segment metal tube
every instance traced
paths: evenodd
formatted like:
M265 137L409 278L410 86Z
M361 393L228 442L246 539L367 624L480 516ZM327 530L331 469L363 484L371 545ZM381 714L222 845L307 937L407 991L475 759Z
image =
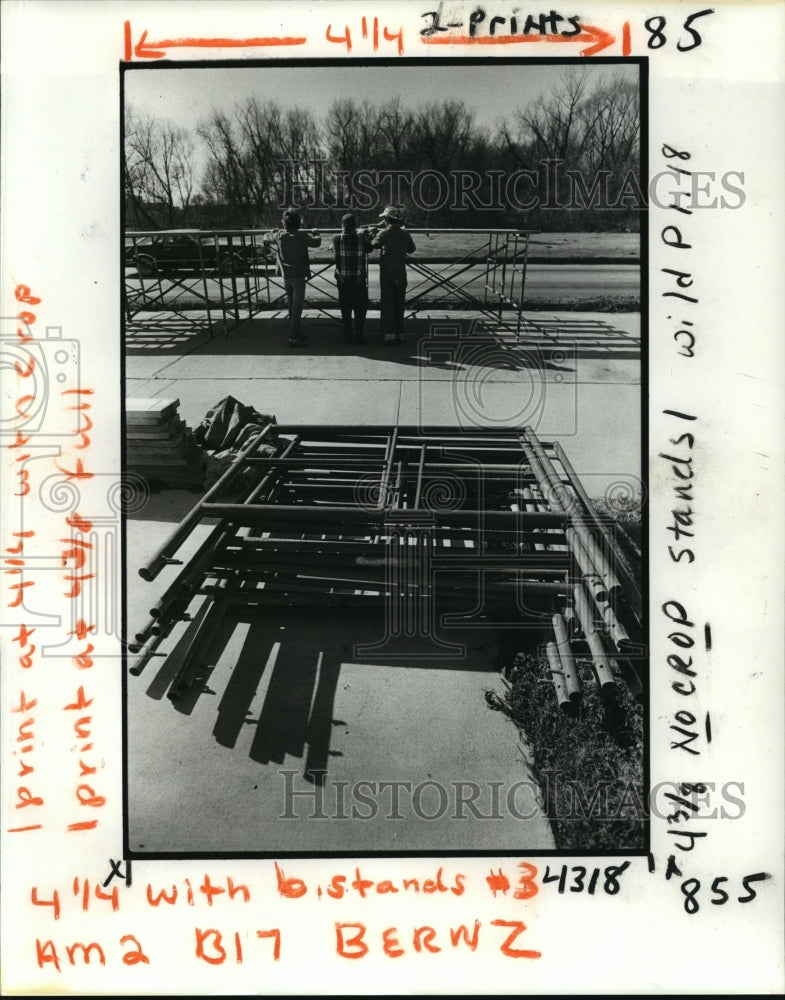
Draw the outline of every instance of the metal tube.
M547 477L540 463L528 441L524 436L520 436L519 439L520 446L539 485L546 493L553 493L548 488L550 485ZM550 508L566 516L566 512L558 495L549 495L547 501Z
M280 547L282 551L293 548L298 551L300 541L304 547L320 548L325 545L325 552L331 546L353 551L359 546L365 546L373 553L384 550L385 546L403 544L399 525L391 520L384 524L385 531L379 533L377 524L368 525L368 531L363 524L343 528L341 524L327 525L315 524L307 535L302 525L294 522L290 525L275 526L275 530L264 530L264 537L257 535L250 536L246 545L252 548ZM457 524L436 526L426 519L424 526L426 530L434 529L433 546L435 551L448 556L464 548L474 551L480 551L479 541L483 540L477 528L469 528ZM533 541L536 537L533 531L523 530L516 534L519 539ZM487 528L486 534L499 535L503 538L510 533L502 528ZM413 519L402 522L403 532L409 527L415 529L423 526ZM240 541L230 540L229 547L240 546ZM559 553L547 556L556 559ZM490 559L492 554L486 553Z
M406 525L406 519L397 511L393 521L384 511L372 512L358 506L315 507L303 505L246 505L235 503L204 502L201 506L205 517L217 517L248 525L269 524L273 525L288 521L292 523L348 523L366 525L370 528L377 528L388 523L397 527ZM434 521L434 527L449 526L465 526L468 520L477 520L482 527L499 526L512 530L516 524L534 527L562 527L565 521L561 513L545 512L532 513L505 511L487 511L472 509L451 511L429 511ZM417 516L412 512L412 524L417 526Z
M187 593L170 602L164 611L155 619L151 630L153 635L167 636L178 621L189 621L188 608L203 582L205 574L202 574Z
M580 682L570 647L565 621L561 613L557 613L552 616L552 622L558 655L561 662L567 693L571 700L576 701L581 698L581 689Z
M519 306L517 316L517 335L520 336L520 329L523 310L524 298L526 284L529 249L530 235L527 231L524 235L525 243L523 255L523 260L521 274L521 282ZM516 251L517 249L517 237L516 239Z
M427 446L427 444L423 444L420 449L420 456L418 468L415 495L413 506L415 510L420 508L422 492L423 475Z
M254 570L258 572L291 571L306 572L316 569L329 571L338 570L391 567L402 562L401 555L406 549L401 546L382 546L377 547L382 551L360 554L346 554L323 552L278 552L274 550L227 551L211 563L212 567L232 571ZM563 578L568 570L548 554L520 558L515 561L505 561L497 557L489 557L479 552L469 558L464 553L468 550L450 549L431 553L430 558L434 571L477 576L479 572L520 577L524 574L536 579L555 576ZM454 553L442 557L442 552Z
M627 566L622 554L613 537L597 514L576 473L559 442L555 442L553 447L560 462L571 481L571 484L587 509L594 523L603 536L614 558L614 562L617 573L622 579L626 588L625 594L639 621L642 614L642 604L640 591L637 583Z
M538 510L538 506L534 499L531 489L527 487L523 489L524 505L527 512L533 512ZM545 545L539 541L534 543L534 547L536 551L545 551Z
M474 427L468 432L453 424L433 424L424 429L416 424L398 424L398 441L412 440L418 443L425 441L438 444L454 442L460 445L464 440L482 443L489 441L506 444L511 452L518 452L520 448L518 441L521 431L517 426L507 429ZM307 444L310 435L322 442L344 440L353 443L367 443L370 438L380 438L378 446L385 448L390 432L389 424L347 425L299 423L292 424L284 422L275 425L275 429L283 435L299 433Z
M250 504L256 502L275 476L278 470L273 469L255 486L243 503ZM296 435L287 445L280 457L282 460L287 458L300 441L300 437Z
M411 295L407 294L407 306L410 307L426 295L444 286L469 302L477 303L478 307L482 308L480 301L474 296L464 290L478 279L472 273L461 285L455 280L463 274L476 268L482 264L481 257L465 257L452 261L444 262L454 269L451 274L445 274L444 270L438 271L421 261L407 261L408 266L417 273L424 276L425 280L420 281L411 287Z
M577 502L571 502L568 508L561 498L564 485L542 446L530 428L525 428L523 435L531 445L540 467L553 493L553 498L568 514L574 528L579 534L599 574L605 582L610 595L616 595L624 591L609 561L592 536L590 527L583 514L578 508Z
M580 624L577 619L574 608L570 605L568 605L562 609L562 614L565 624L568 638L572 639L580 630Z
M390 476L395 453L398 433L397 425L390 437L389 437L384 461L385 465L380 483L379 498L377 506L377 510L382 511L387 507L388 501L387 494Z
M416 592L422 587L420 581L403 582L399 584L390 583L384 574L367 572L367 576L357 572L332 575L327 572L301 573L272 570L267 573L261 570L239 573L216 566L209 575L217 580L215 584L203 583L200 592L207 588L241 587L245 585L264 584L264 588L284 589L323 590L339 587L387 592L406 589ZM512 595L519 593L535 596L551 597L568 593L569 587L564 582L532 580L503 580L495 581L494 590ZM479 594L474 574L453 575L453 582L439 583L438 592L460 591L475 597ZM387 569L407 568L406 560L400 560Z
M225 609L224 601L208 601L204 615L189 637L183 655L181 664L167 692L167 697L172 701L178 700L191 687L198 667L202 665L222 621Z
M153 627L155 623L155 619L151 617L145 626L137 631L134 636L135 642L129 642L128 647L129 651L136 654L148 640L153 633Z
M591 566L591 562L582 546L581 538L577 534L571 536L574 554L583 573L584 578L595 604L618 651L624 651L632 646L631 640L625 628L618 619L609 599L604 580L595 573L589 573L583 572L584 565Z
M569 541L570 532L574 531L580 538L587 552L592 563L605 583L609 596L613 599L623 593L623 589L609 561L595 539L584 525L578 524L574 529L568 528L566 533Z
M440 453L432 453L429 460L433 467L470 471L479 469L479 464L473 461L475 455L482 460L483 471L522 471L525 467L520 454L520 448L515 442L511 447L508 442L494 441L450 441L439 439ZM327 442L320 446L304 440L298 455L283 461L281 456L248 458L248 465L282 465L287 468L296 468L299 464L322 469L329 464L329 468L364 469L369 459L384 461L386 449L381 442L372 446L357 442L351 447L334 447ZM419 453L422 447L422 441L402 441L399 435L396 451ZM432 448L437 442L429 439L426 444Z
M615 685L615 678L600 635L595 628L593 616L585 590L581 583L577 583L573 589L575 610L591 653L596 677L601 688L607 688Z
M593 597L597 601L606 602L609 597L604 581L598 572L583 544L582 538L572 529L568 528L565 534L570 548L582 575L586 579Z
M537 461L541 474L538 479L542 488L549 487L549 494L548 499L551 504L556 504L572 516L574 511L574 505L571 501L568 507L564 502L564 484L550 461L536 436L530 428L525 428L521 435L521 442L526 441Z
M236 533L235 529L220 523L213 528L189 561L183 568L173 582L150 610L151 617L156 619L161 617L171 602L188 590L192 580L202 572L207 564L212 553L225 538L229 538Z
M179 524L148 562L139 571L140 576L149 582L155 579L192 531L205 515L204 508L211 498L218 495L239 472L246 457L258 449L268 436L275 425L269 424L245 445L231 465Z
M320 594L315 592L268 592L260 591L255 594L248 591L221 591L219 596L226 597L229 606L238 614L269 614L270 608L279 613L289 610L293 613L308 609L317 614L344 612L348 615L366 614L384 616L386 596L361 592ZM462 622L469 618L472 610L468 605L465 597L446 595L438 605L439 611L447 615L454 615ZM482 611L500 615L509 611L509 603L485 600ZM426 596L419 601L433 602L433 596Z
M597 600L596 594L592 594L605 626L608 635L619 654L635 648L625 628L619 621L614 610L609 602Z
M166 655L156 651L163 639L163 636L153 636L150 640L148 644L138 651L136 656L128 661L128 670L132 675L137 676L141 673L151 658L158 656L158 657Z
M551 676L559 707L564 710L570 710L573 705L567 691L562 664L558 654L557 648L554 642L548 642L545 647L546 655L549 664Z
M535 504L535 509L545 511L549 510L547 504L540 491L539 486L533 483L529 490L529 492L533 499ZM556 542L548 542L548 549L559 551L568 551L569 547L563 544L565 539L561 538ZM553 531L547 531L546 536L553 536Z

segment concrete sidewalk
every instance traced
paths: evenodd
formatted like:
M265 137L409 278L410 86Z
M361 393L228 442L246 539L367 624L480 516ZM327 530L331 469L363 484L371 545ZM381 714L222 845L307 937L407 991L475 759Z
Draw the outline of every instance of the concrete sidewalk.
M227 336L184 331L180 323L172 333L171 321L162 315L156 328L129 337L126 365L126 397L162 396L180 399L180 414L192 428L199 424L209 408L229 394L284 423L445 425L465 427L531 425L542 440L559 439L580 476L587 476L600 494L609 484L640 478L640 318L638 314L533 314L532 319L538 326L519 347L506 338L477 337L478 314L440 312L408 322L403 345L381 345L378 336L378 313L370 313L365 345L344 344L339 325L312 311L306 313L302 324L311 344L304 348L290 348L283 315L243 322Z

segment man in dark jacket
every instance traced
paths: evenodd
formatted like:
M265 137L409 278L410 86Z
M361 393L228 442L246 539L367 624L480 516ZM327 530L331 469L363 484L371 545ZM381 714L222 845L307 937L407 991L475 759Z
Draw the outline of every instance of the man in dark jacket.
M381 336L383 342L401 342L403 338L403 323L407 282L406 257L417 249L411 236L403 226L404 221L402 211L392 206L387 206L380 216L384 227L375 238L372 245L381 250L380 269L381 301Z
M279 273L283 278L289 313L289 343L293 346L301 346L308 343L307 338L303 337L300 330L301 316L304 302L306 282L310 275L309 247L317 247L321 245L321 237L315 229L309 233L301 230L301 218L299 212L290 209L285 211L282 218L284 229L274 230L263 238L265 243L272 243L276 246Z
M367 269L367 258L372 249L372 234L366 230L357 231L355 215L347 213L342 218L342 232L333 238L333 248L335 260L335 274L340 308L342 319L344 340L350 343L364 343L364 327L368 304ZM354 330L351 324L354 317Z

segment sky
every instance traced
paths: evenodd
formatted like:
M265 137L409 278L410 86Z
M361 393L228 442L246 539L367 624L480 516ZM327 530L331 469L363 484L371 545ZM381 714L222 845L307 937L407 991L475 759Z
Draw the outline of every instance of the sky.
M232 68L163 68L132 70L125 73L125 100L141 111L147 111L191 130L215 108L228 112L251 96L276 100L285 106L301 105L321 119L334 100L341 98L368 99L373 105L398 95L406 107L443 99L461 100L475 111L477 124L492 129L502 117L553 90L566 68L562 65L513 64L473 65L463 59L461 65L416 65L401 63L390 66L360 66L356 65L283 67L274 65ZM620 72L637 81L638 66L627 64L590 67L595 80Z

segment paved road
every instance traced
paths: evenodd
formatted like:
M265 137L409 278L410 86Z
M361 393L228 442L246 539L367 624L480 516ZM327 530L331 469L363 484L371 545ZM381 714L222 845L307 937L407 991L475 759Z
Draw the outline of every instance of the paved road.
M609 294L623 294L627 295L640 294L640 270L639 266L615 265L583 265L574 267L545 265L531 265L527 272L527 288L530 295L541 295L556 292L571 296Z

